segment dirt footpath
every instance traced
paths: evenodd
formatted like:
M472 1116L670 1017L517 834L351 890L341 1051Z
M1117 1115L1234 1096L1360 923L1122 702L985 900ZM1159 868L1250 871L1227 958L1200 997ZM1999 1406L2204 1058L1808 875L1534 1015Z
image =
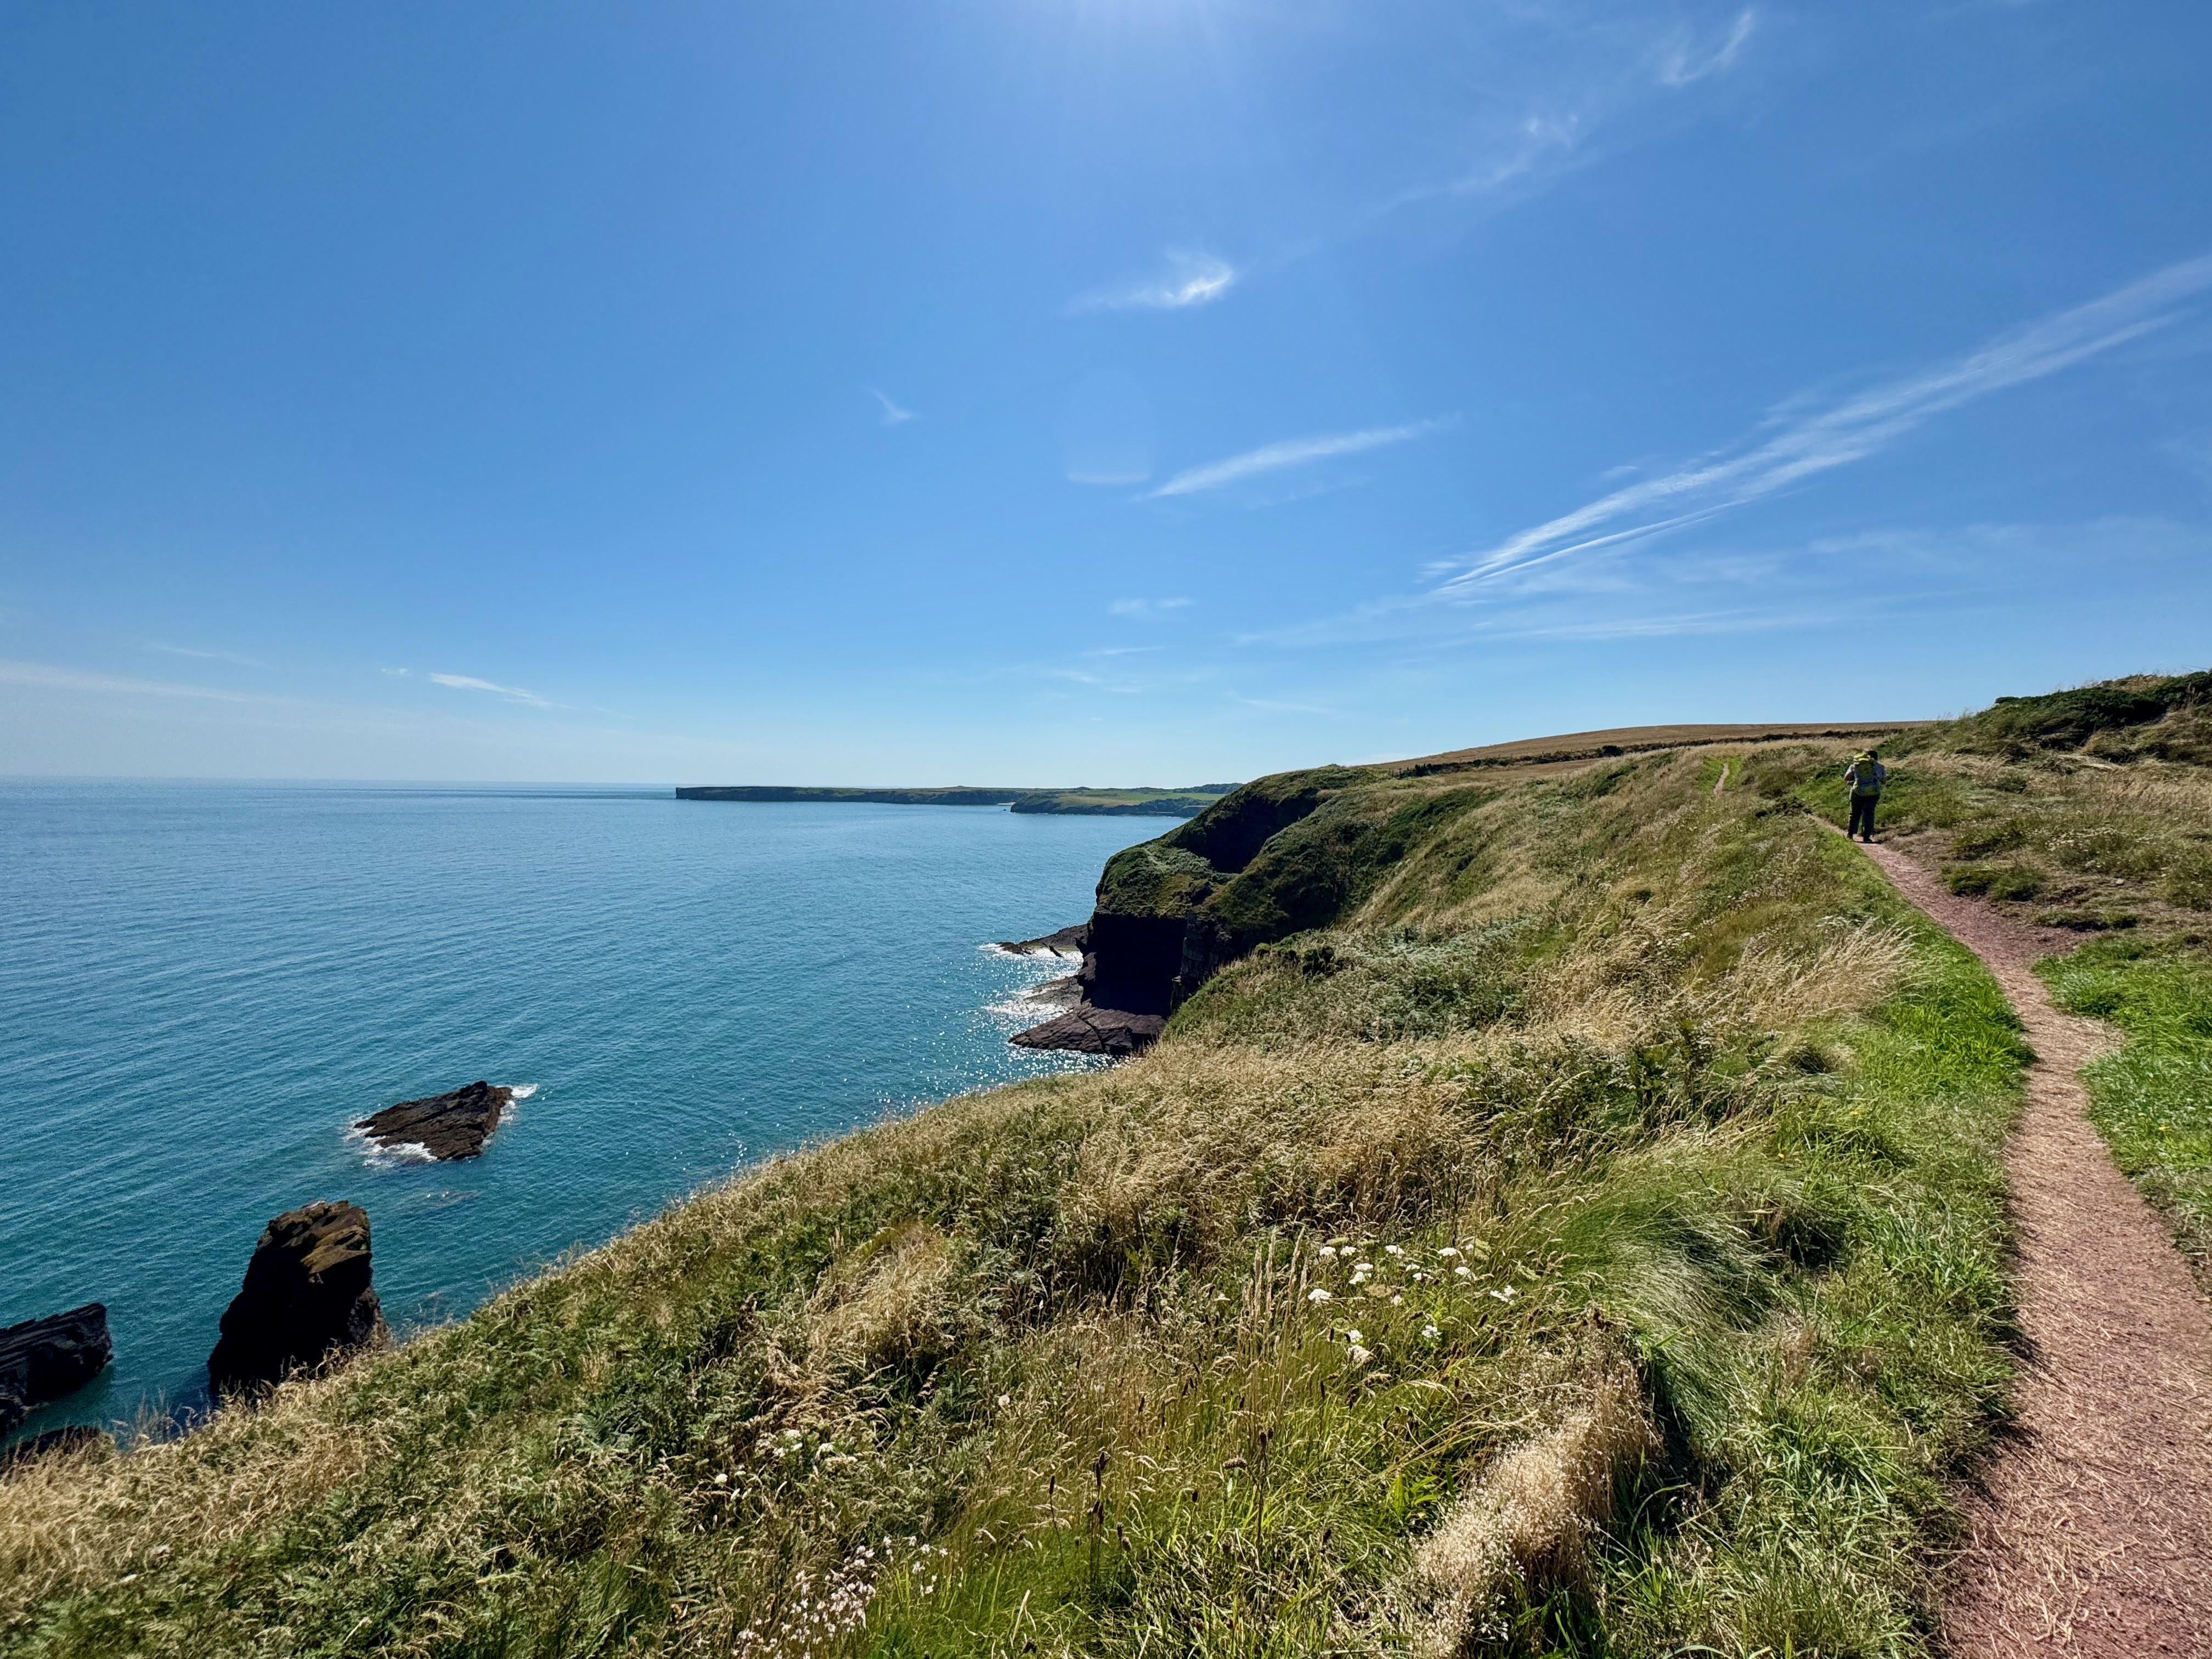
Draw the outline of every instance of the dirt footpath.
M2014 1279L2027 1353L2014 1398L2017 1431L1988 1468L1944 1613L1943 1648L1964 1659L2048 1653L2091 1656L2212 1655L2212 1321L2163 1224L2117 1169L2086 1116L2087 1098L2075 1073L2118 1040L2107 1026L2057 1011L2030 964L2075 940L2014 922L1980 902L1954 896L1899 851L1877 844L1864 848L1902 893L1982 957L2019 1013L2039 1061L2030 1069L2028 1103L2007 1157L2021 1248Z

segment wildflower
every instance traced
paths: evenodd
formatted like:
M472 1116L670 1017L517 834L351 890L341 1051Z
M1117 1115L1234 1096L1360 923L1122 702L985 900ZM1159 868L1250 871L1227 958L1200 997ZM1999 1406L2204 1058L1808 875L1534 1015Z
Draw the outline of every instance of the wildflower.
M1402 1305L1403 1300L1402 1294L1394 1294L1389 1297L1390 1304L1395 1307Z
M728 1476L726 1472L717 1472L714 1477L714 1484L719 1486L726 1486L728 1482Z
M1386 1253L1391 1255L1401 1257L1406 1254L1403 1247L1396 1244L1391 1244L1385 1247Z
M1421 1334L1424 1339L1432 1340L1437 1339L1440 1334L1439 1328L1431 1323L1423 1325Z
M1318 1304L1333 1300L1333 1294L1324 1288L1316 1287L1308 1292L1309 1302Z
M1454 1259L1459 1257L1462 1253L1455 1247L1447 1245L1439 1249L1437 1253L1441 1259Z
M1333 1260L1338 1254L1336 1248L1332 1245L1324 1244L1318 1249L1317 1255L1322 1258Z
M1355 1346L1364 1343L1364 1334L1357 1328L1350 1328L1345 1334L1348 1342Z
M997 1396L996 1403L999 1408L1005 1409L1011 1404L1011 1395L1002 1393Z
M1463 1265L1454 1267L1455 1277L1464 1279L1473 1277L1472 1269Z
M1508 1285L1501 1289L1493 1289L1488 1293L1492 1297L1504 1303L1510 1303L1515 1298L1516 1291L1512 1286Z
M1363 1346L1353 1345L1348 1348L1348 1356L1355 1365L1364 1365L1369 1363L1374 1356Z

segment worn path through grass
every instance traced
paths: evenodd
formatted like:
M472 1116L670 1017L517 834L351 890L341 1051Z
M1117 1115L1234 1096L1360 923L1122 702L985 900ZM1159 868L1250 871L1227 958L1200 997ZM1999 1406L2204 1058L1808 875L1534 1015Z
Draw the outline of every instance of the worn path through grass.
M1950 1651L1976 1659L2043 1651L2104 1656L2212 1653L2212 1324L2164 1224L2118 1169L2091 1125L2078 1068L2113 1046L2109 1027L2058 1010L2032 966L2050 947L2037 930L1951 892L1899 851L1877 844L1863 848L1904 895L1980 955L2016 1009L2039 1060L2030 1070L2028 1106L2006 1156L2020 1242L2015 1277L2024 1362L2014 1402L2016 1431L1993 1462L1976 1504L1943 1626Z

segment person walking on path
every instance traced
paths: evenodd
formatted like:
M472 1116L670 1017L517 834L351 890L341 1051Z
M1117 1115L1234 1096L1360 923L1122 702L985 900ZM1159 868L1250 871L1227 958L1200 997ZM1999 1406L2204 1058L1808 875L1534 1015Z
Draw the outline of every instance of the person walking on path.
M1872 842L1880 794L1887 778L1887 769L1879 762L1878 750L1871 749L1857 756L1844 777L1851 788L1850 826L1845 834L1868 842Z

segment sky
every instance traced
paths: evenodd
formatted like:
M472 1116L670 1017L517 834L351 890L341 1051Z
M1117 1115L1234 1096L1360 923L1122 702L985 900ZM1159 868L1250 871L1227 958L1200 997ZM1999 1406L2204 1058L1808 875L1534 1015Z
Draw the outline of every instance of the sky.
M1933 717L2085 680L2212 661L2212 6L2115 0L822 0L817 3L0 4L0 775L717 783L1181 785L1621 724Z

